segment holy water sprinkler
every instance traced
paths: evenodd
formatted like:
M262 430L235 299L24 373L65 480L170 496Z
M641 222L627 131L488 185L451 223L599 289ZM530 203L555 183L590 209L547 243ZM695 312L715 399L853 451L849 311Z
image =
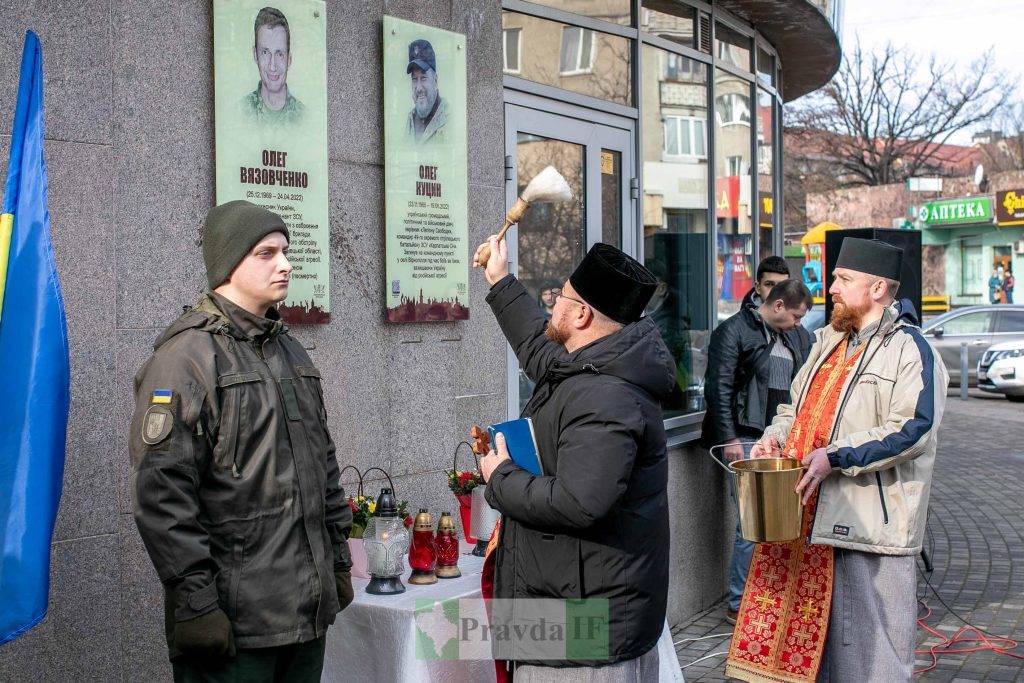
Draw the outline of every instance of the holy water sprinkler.
M553 166L547 166L530 181L516 202L507 213L503 227L497 234L498 241L502 240L511 226L521 221L527 210L532 204L550 202L564 202L571 201L573 197L571 189L563 176ZM481 266L485 265L490 255L489 245L484 244L477 255L476 265Z

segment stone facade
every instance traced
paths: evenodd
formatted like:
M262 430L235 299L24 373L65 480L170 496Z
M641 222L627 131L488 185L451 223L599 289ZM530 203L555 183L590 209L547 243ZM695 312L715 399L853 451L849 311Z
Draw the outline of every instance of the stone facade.
M0 40L10 58L0 73L0 131L10 131L17 84L16 59L26 27L39 32L44 51L52 234L67 307L72 359L72 402L63 497L52 552L50 613L40 627L0 649L0 680L78 681L87 678L108 681L167 680L170 672L163 637L162 593L131 516L126 432L132 407L131 381L161 330L200 295L205 281L197 238L201 220L214 201L212 15L211 2L134 0L37 1L0 7ZM450 466L453 448L474 423L487 424L506 416L505 344L484 300L487 289L477 271L471 274L470 322L393 325L384 322L381 18L386 14L464 33L468 42L468 118L477 129L469 135L469 221L472 246L496 228L505 210L501 12L499 3L467 0L375 0L327 3L332 324L293 329L323 373L327 410L341 465L378 466L391 472L399 496L433 511L455 507L442 470ZM734 518L723 510L723 474L691 447L670 454L673 550L670 619L674 624L714 603L723 593ZM10 136L0 134L0 155L6 160Z

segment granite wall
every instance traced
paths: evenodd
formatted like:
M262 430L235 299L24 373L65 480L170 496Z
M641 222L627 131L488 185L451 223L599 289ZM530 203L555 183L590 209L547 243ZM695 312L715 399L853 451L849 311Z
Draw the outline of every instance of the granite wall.
M63 497L53 545L50 612L42 625L0 650L0 680L77 681L87 678L108 681L168 680L169 672L162 632L162 593L132 519L127 485L129 468L126 434L132 406L131 381L159 332L199 295L205 282L197 239L201 220L214 201L211 2L191 0L170 3L151 0L31 0L0 5L0 47L9 57L0 73L0 131L10 132L23 30L38 32L44 49L47 155L53 240L67 306L72 358L72 402ZM471 280L472 319L468 323L384 324L381 74L381 17L386 14L464 33L468 36L469 119L477 128L469 137L469 220L472 245L491 232L504 212L501 16L499 3L468 0L329 0L327 8L332 324L293 329L323 373L328 414L341 465L389 469L399 496L436 511L455 506L441 470L450 467L452 448L472 424L494 422L505 415L505 344L483 300L486 286L475 271ZM675 451L672 456L673 542L672 621L700 610L722 594L728 523L723 521L720 476L694 451ZM11 137L2 134L0 152L5 160Z

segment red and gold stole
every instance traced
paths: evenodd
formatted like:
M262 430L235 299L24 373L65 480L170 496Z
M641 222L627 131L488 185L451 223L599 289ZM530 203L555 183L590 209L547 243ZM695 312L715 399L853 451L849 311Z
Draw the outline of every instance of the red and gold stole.
M758 544L753 554L726 666L726 675L745 681L778 683L783 682L803 683L815 681L820 666L829 620L833 578L833 547L808 543L817 501L816 492L804 508L801 538L787 542ZM844 339L816 372L783 449L787 456L800 459L815 449L827 446L842 387L863 349L858 349L849 359L845 358L847 343Z
M500 534L501 520L500 517L487 544L481 579L481 592L486 606L493 598L495 573L496 569L496 549ZM512 683L513 677L508 662L501 660L495 660L496 683ZM488 607L487 613L489 619L491 614Z

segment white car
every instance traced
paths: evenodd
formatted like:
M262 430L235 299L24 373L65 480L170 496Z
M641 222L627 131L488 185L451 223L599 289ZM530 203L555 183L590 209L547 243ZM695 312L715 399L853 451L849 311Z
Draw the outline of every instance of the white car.
M978 364L978 387L985 391L1005 394L1010 401L1024 402L1024 341L1019 340L999 343L991 346L986 350Z

